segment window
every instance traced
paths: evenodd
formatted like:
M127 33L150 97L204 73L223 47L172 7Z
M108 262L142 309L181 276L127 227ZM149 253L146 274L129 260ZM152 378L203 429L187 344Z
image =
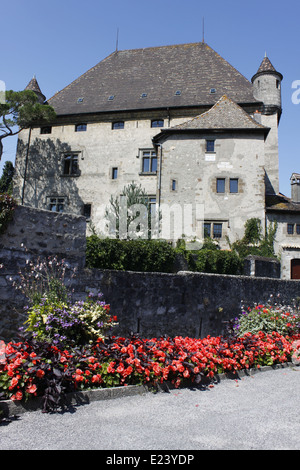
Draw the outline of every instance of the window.
M211 95L212 94L216 93L216 89L215 88L211 88L210 91Z
M41 127L40 132L40 134L51 134L52 132L52 127L50 126L44 126L46 127Z
M108 98L108 101L113 101L115 96L114 95L110 95Z
M217 178L217 193L225 193L225 178Z
M214 223L206 222L204 224L204 236L205 238L213 236L211 237L215 238L222 238L222 223L212 222Z
M119 168L116 167L112 168L112 179L115 180L117 179L118 175L118 169Z
M213 238L221 238L222 236L222 223L214 223L213 226Z
M211 224L209 223L204 223L204 237L207 238L205 237L210 237L211 235Z
M178 89L175 93L175 96L180 96L181 95L181 91L179 90Z
M288 223L287 226L287 233L288 235L292 235L296 233L298 235L300 235L300 224L296 224Z
M91 204L84 204L83 207L83 216L87 219L89 220L91 217Z
M63 175L70 175L70 176L79 174L78 159L78 154L68 154L64 156L63 169Z
M215 141L213 140L206 140L206 152L215 152Z
M113 130L120 129L124 129L124 121L120 121L116 122L113 122L112 124L112 128Z
M155 214L156 206L156 197L152 196L149 196L148 199L150 214L150 215L154 215Z
M176 191L177 187L177 181L174 179L172 179L171 183L171 187L172 191Z
M140 97L141 98L146 98L147 97L147 93L142 93Z
M50 211L57 212L63 212L64 210L64 205L65 201L63 197L50 197L49 208Z
M83 102L83 97L79 97L77 100L77 104L78 102L79 104Z
M151 150L146 150L148 151L143 151L142 166L142 172L145 173L155 173L157 170L157 157L155 151Z
M238 179L236 178L230 178L230 193L238 193Z
M83 123L79 123L81 124L76 124L75 127L75 132L83 132L87 130L87 124Z
M152 128L156 128L163 127L164 125L164 120L160 119L161 120L152 120L151 122L151 126Z

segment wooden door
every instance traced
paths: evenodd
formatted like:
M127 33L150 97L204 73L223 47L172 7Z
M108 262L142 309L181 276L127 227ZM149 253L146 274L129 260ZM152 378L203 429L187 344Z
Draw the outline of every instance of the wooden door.
M300 259L292 259L291 262L291 279L300 279Z

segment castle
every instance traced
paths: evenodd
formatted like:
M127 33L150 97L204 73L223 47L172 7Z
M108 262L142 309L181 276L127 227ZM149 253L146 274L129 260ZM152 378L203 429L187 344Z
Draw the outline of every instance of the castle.
M292 198L279 194L278 145L278 128L282 111L281 96L282 74L275 69L268 57L264 57L257 71L249 81L210 47L204 42L121 51L117 50L93 67L47 101L56 110L56 121L44 126L34 126L20 132L17 149L14 196L25 205L45 209L85 215L99 231L105 233L104 215L112 197L121 197L124 188L134 181L145 190L152 214L161 214L162 229L159 236L173 240L181 237L202 240L205 234L217 240L221 248L228 248L227 239L232 242L244 235L244 223L253 216L260 219L264 230L276 220L278 225L275 246L276 252L281 258L282 279L300 279L300 175L295 173L291 176ZM35 91L41 103L47 100L34 77L26 88Z

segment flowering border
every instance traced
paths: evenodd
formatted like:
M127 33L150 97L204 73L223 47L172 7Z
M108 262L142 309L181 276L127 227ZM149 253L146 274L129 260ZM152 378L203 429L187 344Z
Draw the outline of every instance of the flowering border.
M208 336L204 339L186 338L178 336L174 338L169 337L144 339L137 336L100 339L91 347L74 350L61 350L56 346L31 340L15 343L11 342L5 345L5 356L1 353L0 374L0 398L21 401L35 397L42 397L42 408L43 412L52 411L61 406L63 397L69 393L91 389L147 384L156 387L169 382L176 388L193 384L201 384L205 378L213 386L212 382L221 374L233 373L237 376L239 371L290 362L293 356L300 346L300 335L283 336L276 332L269 334L260 332L254 335L249 333L239 338L234 337L230 338Z

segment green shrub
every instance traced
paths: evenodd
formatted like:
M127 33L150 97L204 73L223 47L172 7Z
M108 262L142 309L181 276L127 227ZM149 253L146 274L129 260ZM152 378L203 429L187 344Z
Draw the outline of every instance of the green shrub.
M86 260L87 266L91 268L135 271L148 272L172 272L174 262L176 253L172 246L168 242L159 240L138 240L100 239L97 235L93 235L87 238Z
M199 272L222 274L239 274L241 271L241 261L238 255L234 252L222 250L211 249L203 248L197 252L190 255L188 259L190 268L194 271Z
M300 319L299 308L295 306L293 307L288 307L279 305L273 306L267 304L265 305L257 305L252 308L244 309L240 317L236 318L234 322L233 329L237 336L242 336L246 333L256 334L261 331L267 333L277 332L281 335L296 335L300 333Z

